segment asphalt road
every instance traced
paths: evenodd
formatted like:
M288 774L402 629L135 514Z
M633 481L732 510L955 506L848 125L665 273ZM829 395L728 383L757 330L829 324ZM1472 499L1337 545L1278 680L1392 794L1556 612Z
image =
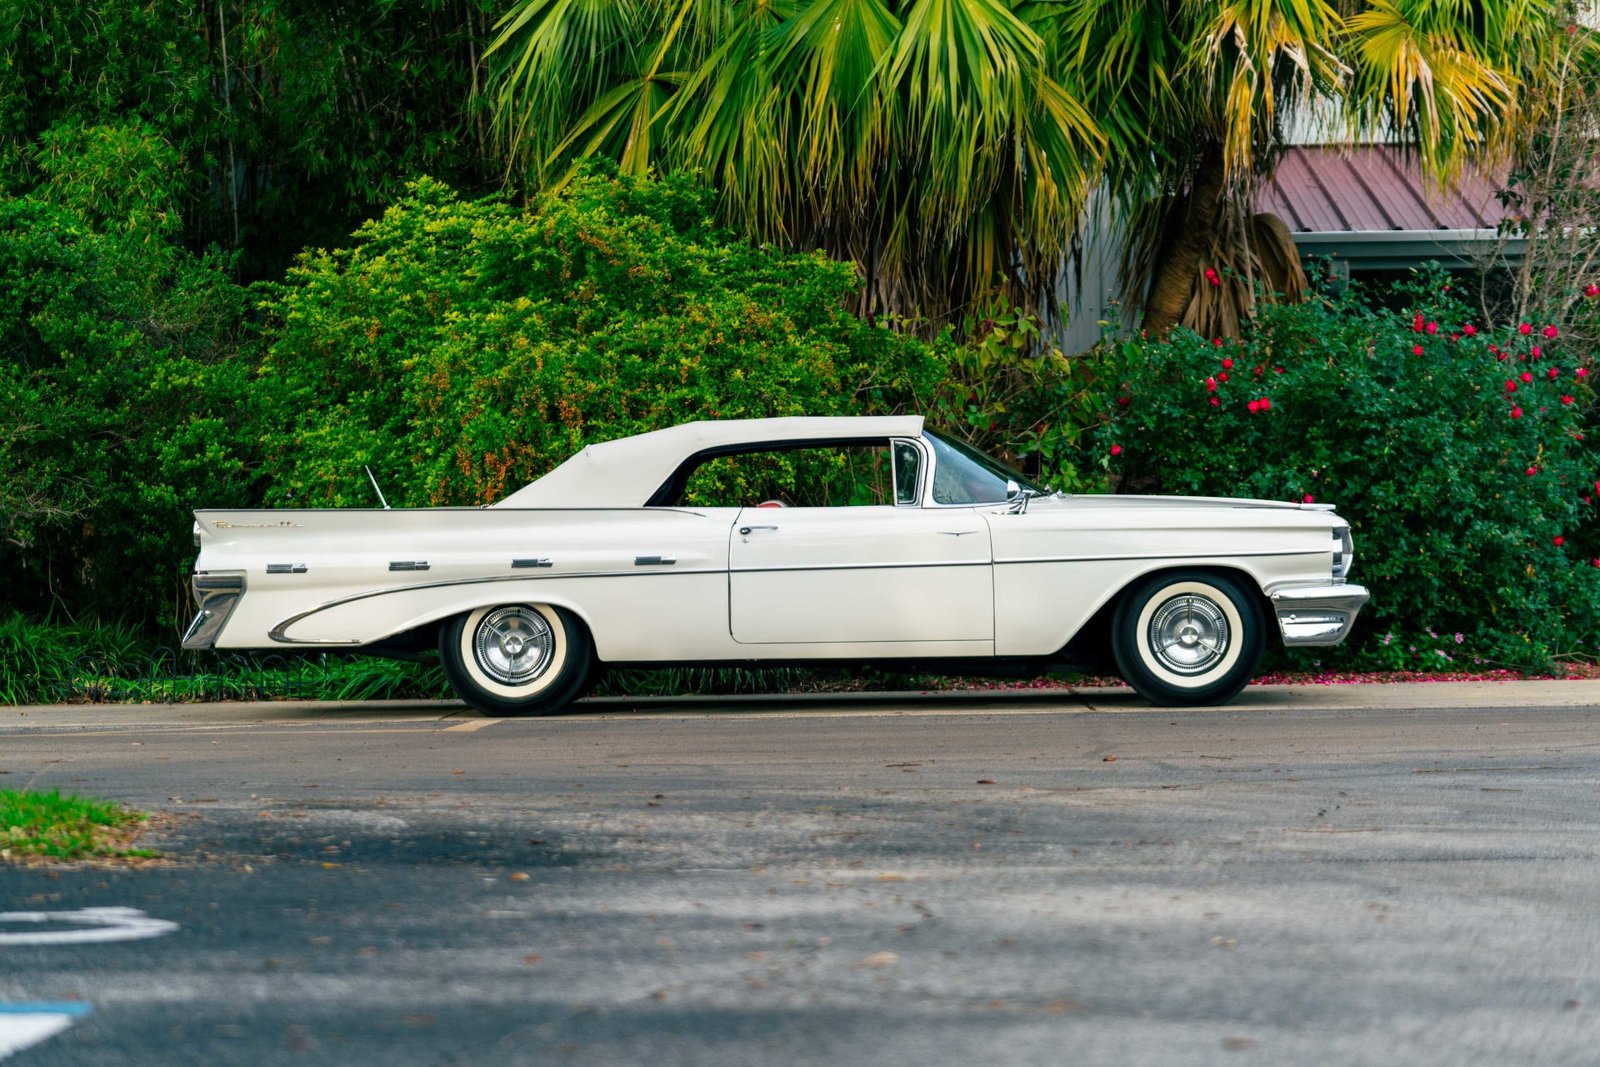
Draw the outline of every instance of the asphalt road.
M0 868L0 1060L24 1021L53 1016L62 1030L14 1053L6 1065L531 1064L634 1065L873 1064L1586 1064L1600 1061L1600 688L1588 687L1525 706L1399 707L1393 691L1371 700L1248 699L1241 710L1154 712L1118 696L674 703L646 715L605 704L559 720L485 721L448 705L0 710L0 786L54 787L121 799L159 814L148 841L170 854L170 865L140 869Z

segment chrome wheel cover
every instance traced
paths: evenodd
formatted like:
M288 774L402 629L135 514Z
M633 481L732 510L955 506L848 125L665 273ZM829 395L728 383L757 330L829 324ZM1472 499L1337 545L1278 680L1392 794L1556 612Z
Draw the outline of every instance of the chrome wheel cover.
M524 684L536 678L548 668L554 654L556 639L548 622L537 612L527 606L507 606L495 610L484 617L473 634L472 645L475 662L484 673L499 683L515 686Z
M1221 608L1209 598L1185 593L1163 603L1150 618L1147 633L1149 647L1160 665L1173 673L1191 676L1204 673L1224 660L1229 650L1230 632L1227 618Z

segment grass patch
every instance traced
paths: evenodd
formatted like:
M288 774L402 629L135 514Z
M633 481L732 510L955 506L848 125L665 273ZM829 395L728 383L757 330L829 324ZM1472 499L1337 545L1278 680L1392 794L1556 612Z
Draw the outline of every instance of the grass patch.
M284 698L343 701L412 698L441 698L450 694L438 664L319 654L287 657L273 654L195 653L158 646L132 629L114 624L39 622L14 612L0 615L0 705L45 704L68 702L121 703L280 699Z
M0 789L0 859L50 858L55 859L117 858L153 858L160 854L152 850L130 848L129 842L146 815L114 803L58 793Z

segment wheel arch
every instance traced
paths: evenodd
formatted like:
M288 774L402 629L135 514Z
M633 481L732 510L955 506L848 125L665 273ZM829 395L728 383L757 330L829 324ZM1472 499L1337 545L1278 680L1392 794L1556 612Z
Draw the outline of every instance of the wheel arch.
M596 631L591 611L552 583L548 584L523 580L510 583L497 578L438 585L384 589L341 598L285 619L274 628L270 636L275 643L313 647L323 643L317 639L297 639L286 632L301 623L333 619L346 612L358 613L362 620L368 619L372 604L381 603L401 621L372 636L353 640L328 642L324 648L338 644L355 650L386 654L385 649L403 650L434 642L440 629L452 620L482 608L519 604L546 605L564 610L582 625L592 642Z
M1070 661L1086 658L1097 658L1100 652L1108 653L1112 622L1121 604L1135 588L1152 579L1165 574L1201 573L1230 578L1236 581L1251 594L1260 610L1262 619L1270 623L1274 616L1273 606L1258 576L1242 565L1216 562L1198 564L1163 563L1131 575L1113 592L1104 599L1053 658Z

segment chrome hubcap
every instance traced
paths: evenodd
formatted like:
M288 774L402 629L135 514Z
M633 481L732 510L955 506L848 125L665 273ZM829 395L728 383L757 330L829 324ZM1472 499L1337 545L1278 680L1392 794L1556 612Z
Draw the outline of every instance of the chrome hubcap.
M508 606L491 611L479 624L473 638L474 657L479 667L494 680L506 685L519 685L534 679L549 666L555 647L555 639L550 626L542 616L530 608L522 606Z
M1200 674L1214 667L1228 654L1230 635L1227 619L1219 606L1207 597L1185 594L1166 601L1151 617L1147 635L1152 652L1161 666L1175 673L1187 675Z

